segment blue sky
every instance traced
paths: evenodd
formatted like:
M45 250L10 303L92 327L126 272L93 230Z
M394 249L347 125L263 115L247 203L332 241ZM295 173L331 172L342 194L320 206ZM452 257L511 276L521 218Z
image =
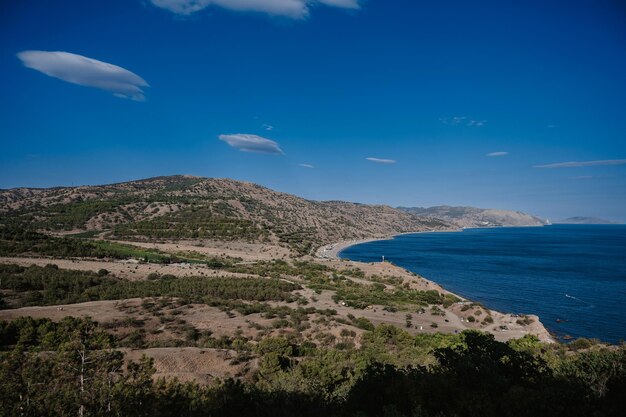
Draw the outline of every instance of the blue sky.
M447 204L516 209L553 219L577 215L599 216L626 222L626 6L621 1L500 1L292 0L4 0L0 5L0 142L0 187L100 184L178 173L245 180L312 199L331 199L410 206Z

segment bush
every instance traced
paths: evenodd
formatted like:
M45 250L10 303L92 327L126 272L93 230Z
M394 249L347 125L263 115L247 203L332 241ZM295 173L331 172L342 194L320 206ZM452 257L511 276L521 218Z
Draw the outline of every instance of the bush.
M375 329L375 327L372 322L368 320L369 319L362 317L360 317L352 321L355 326L364 330L368 330L370 331Z
M281 337L270 337L260 341L255 348L255 351L260 354L263 355L271 353L275 353L281 356L292 356L294 352L293 346L285 338Z
M579 350L592 348L593 344L589 339L585 338L579 338L569 343L568 347L573 350Z

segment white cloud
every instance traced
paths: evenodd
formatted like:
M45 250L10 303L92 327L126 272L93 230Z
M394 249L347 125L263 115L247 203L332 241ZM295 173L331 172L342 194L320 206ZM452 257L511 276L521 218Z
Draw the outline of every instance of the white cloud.
M270 131L274 130L274 126L267 124L263 124L263 126L261 126L265 129L263 130Z
M484 126L487 122L486 120L478 120L474 119L464 116L456 116L452 117L445 117L439 119L441 123L451 125L461 125L473 127L480 127Z
M542 165L537 165L533 168L561 168L580 167L597 166L620 165L626 164L626 159L621 159L617 160L605 160L587 161L577 162L577 161L557 163Z
M458 125L463 123L467 118L468 117L460 116L457 116L453 117L446 117L438 119L444 124L457 125Z
M156 6L181 15L189 15L204 9L210 6L216 6L235 11L241 11L262 12L270 15L281 16L296 19L302 19L308 17L310 6L319 3L329 6L350 9L359 9L359 0L149 0Z
M572 177L572 179L576 180L580 180L599 179L610 178L613 176L609 175L580 175L582 176L578 176Z
M485 155L489 157L494 157L505 156L509 154L509 152L499 151L497 152L492 152Z
M486 120L469 120L467 124L467 126L483 127L486 122Z
M26 67L39 71L49 76L75 84L101 89L112 93L116 96L141 101L145 99L142 87L149 87L148 83L137 75L121 67L72 53L64 52L32 51L24 51L16 54Z
M170 11L174 13L184 15L188 15L194 13L203 9L207 7L212 2L209 0L150 0L152 4L156 6Z
M240 151L249 152L284 155L284 153L276 142L256 135L248 134L229 134L227 135L219 135L218 139L225 142L232 147L239 149Z
M314 167L313 165L309 164L302 163L298 165L301 167L313 169Z
M360 8L359 1L357 0L317 0L321 3L330 6L345 8L352 9L356 9Z
M386 164L395 164L396 162L396 160L388 159L384 159L372 157L367 157L366 160L377 163Z

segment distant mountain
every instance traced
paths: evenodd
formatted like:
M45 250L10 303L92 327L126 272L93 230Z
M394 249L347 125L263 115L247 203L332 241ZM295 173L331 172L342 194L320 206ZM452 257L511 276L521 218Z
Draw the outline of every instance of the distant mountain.
M240 241L276 244L287 247L300 254L309 253L317 246L343 240L379 237L406 232L451 229L455 226L445 221L412 213L383 205L368 205L337 201L318 202L279 192L258 185L233 180L184 176L168 176L101 186L59 187L46 189L22 188L0 191L0 227L29 228L48 233L98 232L100 237L121 240L165 241L194 240L201 244L203 240Z
M553 222L556 224L618 224L620 223L604 219L593 217L589 217L577 216Z
M427 208L417 207L400 207L400 209L419 216L425 216L440 219L457 225L460 227L485 227L508 226L540 226L548 224L548 221L522 212L506 210L490 209L485 209L470 207L436 206Z

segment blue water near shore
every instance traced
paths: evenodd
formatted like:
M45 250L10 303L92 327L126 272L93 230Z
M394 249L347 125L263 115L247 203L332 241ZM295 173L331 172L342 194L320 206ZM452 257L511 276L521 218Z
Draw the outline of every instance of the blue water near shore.
M626 338L626 225L554 225L541 227L467 229L461 232L442 232L401 235L393 239L359 244L343 250L339 257L364 262L378 262L384 254L385 259L438 283L448 290L502 312L536 314L547 328L558 337L566 336L596 338L615 344Z

